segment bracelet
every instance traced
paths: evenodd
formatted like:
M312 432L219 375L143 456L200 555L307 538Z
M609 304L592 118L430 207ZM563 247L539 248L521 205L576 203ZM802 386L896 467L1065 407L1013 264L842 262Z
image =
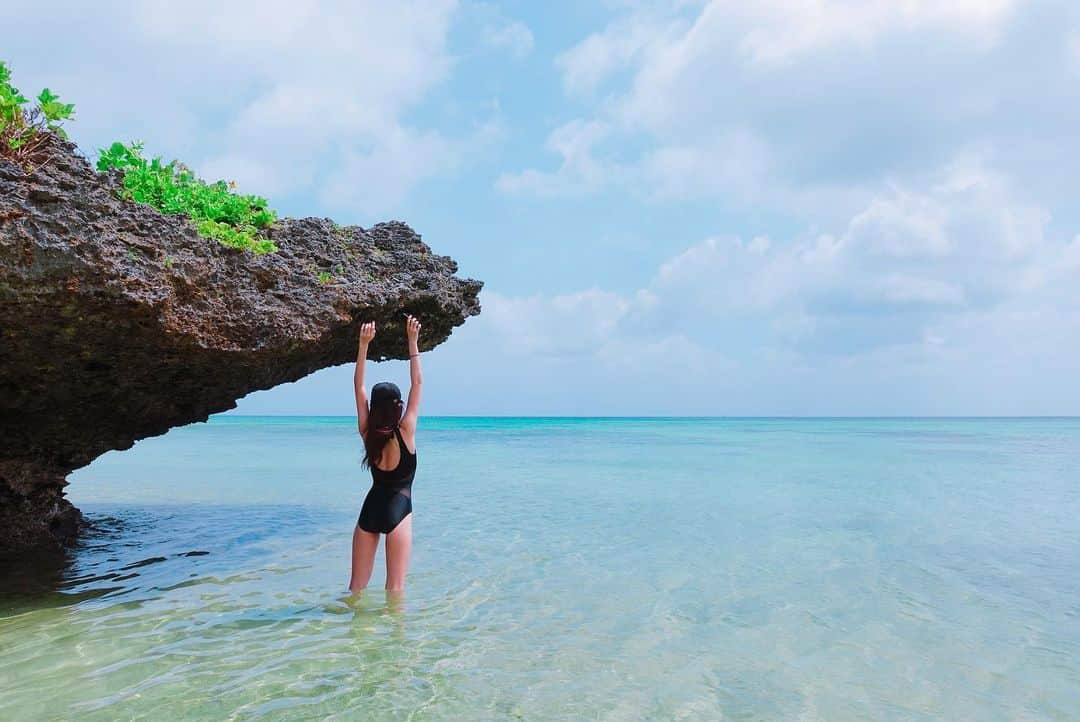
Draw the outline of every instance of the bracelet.
M410 354L410 358L414 357L418 357L421 355L418 353L416 354Z

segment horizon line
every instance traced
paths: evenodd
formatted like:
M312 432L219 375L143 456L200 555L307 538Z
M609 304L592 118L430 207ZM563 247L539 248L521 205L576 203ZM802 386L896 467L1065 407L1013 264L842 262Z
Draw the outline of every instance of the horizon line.
M940 419L976 419L999 420L1016 419L1061 419L1080 420L1080 414L1012 415L973 415L969 414L951 415L914 415L910 414L896 415L719 415L586 415L560 414L425 414L420 418L459 418L482 419L490 418L513 419L785 419L789 420L800 419ZM270 418L356 418L356 414L255 414L220 412L209 417Z

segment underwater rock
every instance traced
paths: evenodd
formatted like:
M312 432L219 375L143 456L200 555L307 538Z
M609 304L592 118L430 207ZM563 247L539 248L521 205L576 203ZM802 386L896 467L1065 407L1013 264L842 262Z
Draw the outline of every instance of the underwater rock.
M165 215L149 206L119 199L120 174L96 172L72 144L53 136L50 142L51 161L30 172L0 157L0 549L74 538L81 515L64 497L65 476L108 450L129 448L136 441L235 407L238 397L298 379L325 367L355 361L359 321L376 320L380 331L368 350L371 360L407 358L403 329L403 311L422 318L421 349L428 350L442 342L468 317L479 313L480 282L456 277L457 265L451 258L435 254L407 224L392 221L366 229L317 218L279 220L268 231L280 251L262 255L230 248L197 234L194 225L183 216Z

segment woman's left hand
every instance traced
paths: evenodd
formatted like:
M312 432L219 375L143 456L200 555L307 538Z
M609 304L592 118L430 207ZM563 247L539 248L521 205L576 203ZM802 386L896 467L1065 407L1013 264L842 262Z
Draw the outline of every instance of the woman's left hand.
M414 343L417 341L421 326L419 321L415 316L409 315L407 317L406 331L407 341Z

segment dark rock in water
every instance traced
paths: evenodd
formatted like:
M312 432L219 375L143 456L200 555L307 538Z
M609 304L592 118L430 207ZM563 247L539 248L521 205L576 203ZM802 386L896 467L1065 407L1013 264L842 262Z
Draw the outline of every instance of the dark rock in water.
M162 214L148 206L118 199L119 175L97 173L69 142L51 139L52 160L32 173L0 158L0 550L74 536L80 513L64 498L65 476L108 450L130 448L134 442L235 407L235 400L253 391L296 380L322 368L355 360L359 321L376 320L379 331L368 352L371 359L407 358L402 312L411 312L422 319L421 349L429 349L444 341L468 316L479 314L479 281L457 278L455 261L433 253L405 223L391 222L365 229L316 218L281 220L269 232L280 251L257 256L200 236L185 217Z

